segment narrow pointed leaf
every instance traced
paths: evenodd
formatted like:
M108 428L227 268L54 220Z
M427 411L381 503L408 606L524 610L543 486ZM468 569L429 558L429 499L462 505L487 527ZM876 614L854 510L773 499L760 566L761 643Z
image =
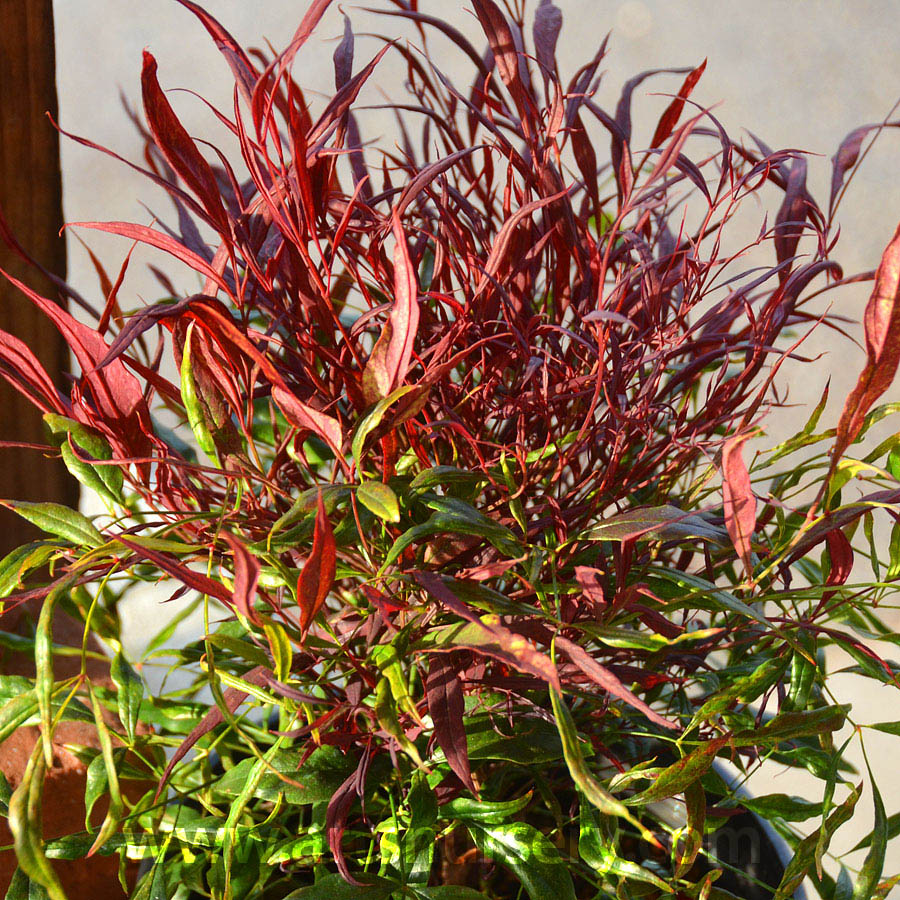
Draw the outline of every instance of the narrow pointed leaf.
M431 656L428 675L425 681L425 692L429 711L434 727L434 736L439 747L443 750L449 766L470 792L477 795L478 791L472 779L468 755L465 727L463 722L464 700L461 683L453 663L453 657L448 654L435 654Z
M324 603L331 589L336 573L336 545L333 531L327 515L321 492L318 497L312 549L298 579L297 598L300 609L300 630L305 633Z

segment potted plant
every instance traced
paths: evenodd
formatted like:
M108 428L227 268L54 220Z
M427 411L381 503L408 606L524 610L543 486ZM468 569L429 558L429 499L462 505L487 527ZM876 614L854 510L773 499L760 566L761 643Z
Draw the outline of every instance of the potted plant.
M628 80L614 114L593 100L606 43L578 70L561 73L554 52L563 14L542 0L528 28L519 5L472 0L489 52L412 3L381 10L448 37L472 62L474 83L454 85L426 53L393 43L355 69L350 22L334 55L336 91L324 104L307 103L290 67L330 3L313 2L286 50L268 61L247 52L198 4L182 0L210 33L234 73L237 105L217 118L240 151L243 169L188 136L159 86L156 60L145 52L142 76L148 177L171 194L177 226L79 222L165 251L198 274L203 288L124 313L123 274L107 279L95 324L86 325L22 286L67 338L81 370L62 397L25 344L3 336L1 373L44 411L52 444L81 483L109 505L94 519L56 505L6 502L47 534L0 563L6 605L40 597L33 685L0 709L0 738L22 721L40 721L43 737L8 805L21 869L13 888L62 894L49 860L110 853L145 864L133 897L453 898L724 897L791 896L808 874L823 898L886 896L883 864L889 824L874 781L875 819L864 866L854 873L826 856L831 835L850 817L864 787L845 759L851 710L833 701L823 649L842 647L865 676L897 688L896 673L863 639L892 637L875 609L900 571L893 548L887 572L874 536L875 517L897 517L900 438L859 450L898 365L900 236L885 250L865 317L868 362L835 427L817 432L825 398L793 437L772 450L757 449L782 365L803 366L801 333L836 321L821 298L848 282L834 258L837 207L868 130L855 131L836 153L827 211L808 192L802 154L741 145L690 96L705 67L674 71L676 88L650 139L631 135L631 96L653 71ZM100 828L44 843L38 834L41 785L55 723L74 717L95 721L100 748L84 748L91 802L108 794L109 810ZM50 629L55 609L76 617L113 651L112 688L81 675L56 679ZM719 841L747 811L770 823L794 853L768 890L762 871L730 862ZM359 93L387 52L407 65L409 94L388 100L402 131L401 145L369 143ZM119 604L136 583L164 583L159 632L138 661L121 650ZM805 768L822 780L821 797L744 796L722 763L745 775L766 764ZM139 672L164 660L183 680L151 692ZM180 620L202 609L202 634L186 644L167 644ZM874 563L874 583L849 581L857 553ZM118 788L124 777L153 783L136 801Z

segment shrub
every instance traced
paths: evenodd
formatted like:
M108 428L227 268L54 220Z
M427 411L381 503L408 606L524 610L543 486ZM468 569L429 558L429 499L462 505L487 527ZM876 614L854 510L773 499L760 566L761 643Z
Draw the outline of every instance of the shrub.
M33 689L0 709L4 736L26 715L38 717L46 735L9 807L23 873L60 896L46 857L116 852L151 860L134 896L459 898L644 896L725 897L729 877L706 852L705 836L745 808L772 822L795 850L777 894L788 897L808 873L823 896L884 897L885 811L874 782L875 822L861 870L820 868L831 837L861 796L837 732L854 719L833 697L823 650L840 646L866 677L898 687L896 671L865 640L894 638L876 612L900 571L896 525L886 573L874 536L874 516L897 517L900 438L847 454L892 407L874 407L898 368L900 235L886 249L865 316L868 362L835 428L816 432L825 399L790 440L767 452L747 450L772 406L781 365L812 366L797 348L811 327L842 327L820 298L849 281L835 261L836 210L869 128L852 133L836 153L827 212L808 192L803 154L735 143L712 114L689 98L704 69L646 71L626 82L614 114L593 100L606 47L565 79L554 56L562 13L542 0L529 36L519 5L472 0L490 51L484 55L445 22L399 1L382 12L447 36L474 66L472 87L454 85L422 50L391 42L354 75L351 25L334 54L336 92L316 113L291 75L292 62L330 3L313 2L286 51L269 60L244 51L209 13L184 0L213 38L235 74L236 110L217 113L245 167L187 135L158 84L156 60L146 52L141 76L147 143L145 175L172 196L178 224L78 223L160 249L198 275L201 290L122 313L122 277L102 277L104 302L89 326L20 284L67 338L81 371L63 397L25 344L2 335L2 374L43 410L53 444L75 477L109 506L98 518L49 504L6 502L47 534L10 554L0 566L7 606L41 597ZM108 791L111 809L100 830L41 845L34 808L54 721L93 715L105 740L90 764L92 800ZM172 582L168 621L147 647L144 666L166 657L188 682L151 694L120 645L118 605L137 582ZM113 649L114 692L81 679L54 681L49 629L54 607L65 607ZM406 64L408 96L390 98L402 141L368 145L359 93L387 52ZM746 775L768 762L807 769L823 781L823 798L740 797L715 759ZM679 76L650 141L632 135L631 98L648 77ZM166 646L179 622L201 605L204 635L183 646ZM134 805L121 798L118 778L142 774L159 783ZM875 582L850 582L857 555L871 559ZM789 823L809 820L811 835L801 839ZM120 728L105 725L102 708L117 712Z

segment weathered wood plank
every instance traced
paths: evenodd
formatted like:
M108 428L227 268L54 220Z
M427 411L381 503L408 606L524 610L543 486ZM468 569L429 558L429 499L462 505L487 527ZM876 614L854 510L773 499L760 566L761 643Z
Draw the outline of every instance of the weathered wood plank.
M0 0L0 205L22 245L48 269L64 278L66 270L65 241L58 235L62 224L62 197L58 135L45 114L49 111L56 118L55 63L52 0ZM0 497L76 503L78 487L59 461L46 459L35 450L1 449L0 454ZM70 368L68 351L60 336L41 314L4 279L0 278L0 327L25 340L55 379ZM39 412L5 381L0 381L0 439L46 442ZM56 289L4 246L0 246L0 267L49 297L57 297ZM0 553L20 544L26 532L21 519L3 508L0 512Z

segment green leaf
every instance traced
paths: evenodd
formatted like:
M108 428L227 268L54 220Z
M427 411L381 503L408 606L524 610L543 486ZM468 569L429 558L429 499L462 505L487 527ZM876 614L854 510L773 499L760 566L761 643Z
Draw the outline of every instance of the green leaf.
M363 417L357 427L351 445L351 451L359 473L363 473L362 456L366 439L370 433L380 425L387 411L393 403L412 391L421 389L414 385L406 385L397 389L387 396L377 402Z
M705 773L709 771L718 752L730 743L730 737L721 737L707 741L696 748L685 757L663 770L656 778L650 787L626 800L627 805L644 805L671 797L682 792L691 784L700 780Z
M360 503L381 519L393 523L398 523L400 519L399 503L395 493L388 485L375 481L365 481L357 489L356 496Z
M94 805L106 791L108 781L107 768L102 753L96 755L87 767L84 798L85 806L85 828L90 830L90 818ZM90 846L85 847L85 853ZM89 842L93 844L93 839Z
M786 900L791 897L802 882L814 862L817 846L821 843L820 838L823 832L825 836L825 847L830 841L831 837L840 826L851 818L856 804L859 798L859 789L853 789L849 795L831 814L821 828L799 842L794 852L794 856L786 867L780 884L773 900Z
M449 820L459 820L463 822L501 824L516 815L526 807L532 798L532 791L512 801L499 802L481 801L465 797L460 797L446 803L439 808L441 818Z
M562 759L563 753L558 731L552 724L540 719L517 722L514 731L508 735L502 731L500 722L489 716L476 715L466 718L467 752L470 760L501 760L521 765L542 765ZM433 751L432 759L438 762L446 761L443 751L438 748Z
M190 426L198 445L211 461L218 465L219 461L217 450L202 407L193 373L191 361L191 339L194 325L191 321L185 336L180 373L181 396Z
M743 746L765 744L777 744L784 741L836 731L842 727L851 705L835 705L813 710L787 712L779 714L759 729L742 731L735 734L733 740L737 746Z
M456 885L431 886L425 887L417 885L408 885L414 896L423 900L488 900L487 895L468 887Z
M406 548L425 538L437 533L456 533L482 537L502 552L514 556L518 555L520 548L512 531L487 517L462 500L450 497L433 497L425 504L436 510L425 523L412 527L398 537L388 552L380 569L380 574L397 559Z
M124 728L130 742L133 743L135 738L135 730L139 717L139 712L143 694L143 682L124 657L120 649L115 655L110 666L110 676L117 689L116 698L119 719Z
M719 588L700 576L672 569L652 569L647 575L647 580L667 582L674 585L679 589L677 594L681 603L696 605L702 608L719 609L734 613L767 627L771 627L769 622L746 603L728 592ZM691 589L685 592L685 588Z
M124 803L120 789L110 733L103 717L102 709L89 683L88 687L95 719L95 725L101 749L101 756L105 765L107 780L107 788L110 799L107 813L92 846L88 852L88 856L93 855L103 844L118 828L124 809Z
M0 561L0 598L5 597L21 586L21 580L30 571L43 565L51 556L59 551L59 546L41 541L37 541L24 544L14 549Z
M874 808L874 826L870 838L870 847L863 865L858 874L852 896L853 900L870 900L874 895L883 871L888 839L888 822L881 796L870 769L869 774L872 787Z
M589 771L576 734L575 725L568 707L556 691L551 689L551 701L562 744L565 761L574 781L591 803L605 815L620 816L630 819L630 815L624 804L613 796L600 785Z
M76 420L49 413L43 417L50 430L57 438L64 463L73 476L89 489L112 503L122 502L122 493L124 482L123 470L117 465L92 464L83 460L81 456L86 455L98 461L109 461L114 457L109 443L99 434ZM73 447L84 453L76 453Z
M616 854L612 844L601 832L594 808L582 799L579 809L579 828L578 851L582 860L598 874L605 876L612 875L630 882L635 881L653 885L667 893L671 892L669 885L650 871L634 862L621 858Z
M407 681L395 643L377 645L371 649L371 658L388 681L390 685L391 694L398 707L409 715L420 725L424 725L409 691Z
M499 862L511 870L522 884L531 900L576 900L572 879L567 867L559 855L556 848L540 831L525 823L516 822L503 825L469 825L468 828L479 850L486 858Z
M776 658L767 660L746 676L739 677L705 701L695 714L690 725L685 731L689 731L699 723L708 721L722 713L736 700L749 703L755 700L766 690L777 682L785 671L790 660L785 654Z
M423 491L439 485L456 484L464 484L473 485L486 480L486 476L478 473L449 466L438 465L419 473L410 484L410 488L416 491Z
M266 801L274 801L282 793L287 804L299 806L328 801L355 767L356 763L336 748L326 745L316 749L301 766L301 750L282 750L269 761L273 771L265 771L254 788L253 796ZM245 785L256 759L245 759L226 772L212 787L214 793L224 796L236 796ZM290 782L278 777L278 773L288 777Z
M314 885L301 888L287 895L283 900L385 900L399 888L397 882L366 874L358 874L354 876L361 885L351 885L338 874L329 874L318 880Z
M41 722L41 742L43 746L45 764L49 769L53 764L52 733L52 698L54 683L52 660L52 617L56 602L60 595L60 589L56 588L49 593L42 605L35 633L34 661L36 673L35 678L35 686Z
M98 548L106 542L103 536L83 514L60 504L49 502L33 502L5 500L1 503L46 533L55 535L82 547Z
M41 745L37 742L25 770L22 780L10 799L8 823L14 838L16 856L20 867L29 877L44 887L52 900L66 900L66 896L59 879L44 852L42 838L41 804L46 767Z
M8 889L5 895L5 900L48 900L49 895L43 886L31 880L24 872L21 868L16 868Z
M722 527L709 523L699 514L693 514L669 505L628 510L608 517L592 528L583 536L583 540L598 540L623 541L636 536L647 539L682 540L694 538L711 541L721 545L727 545L729 533Z
M17 728L21 726L38 711L39 707L36 693L33 689L28 691L7 701L0 709L0 743L10 736Z
M291 643L284 628L280 624L273 622L266 622L263 627L268 641L274 664L276 678L284 683L290 673L293 656L293 651Z
M821 816L823 804L819 802L811 802L798 797L791 796L781 793L777 793L757 797L741 798L742 805L766 820L777 818L792 822L803 821L815 816Z

